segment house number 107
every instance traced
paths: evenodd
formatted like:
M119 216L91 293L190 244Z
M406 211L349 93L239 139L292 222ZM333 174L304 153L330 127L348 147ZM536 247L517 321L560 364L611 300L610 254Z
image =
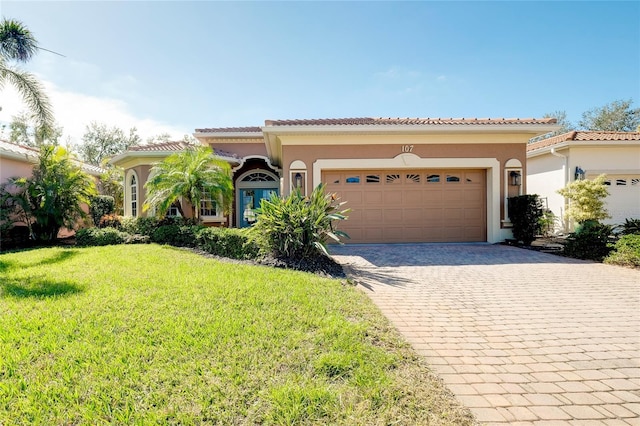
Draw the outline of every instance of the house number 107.
M404 153L410 153L413 151L414 145L402 145L401 148L401 152Z

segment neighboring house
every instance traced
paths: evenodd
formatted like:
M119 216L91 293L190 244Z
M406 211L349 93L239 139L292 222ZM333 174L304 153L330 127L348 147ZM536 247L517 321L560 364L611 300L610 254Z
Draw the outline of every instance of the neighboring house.
M254 220L253 211L264 197L289 194L295 186L307 194L324 181L329 192L336 192L351 210L348 220L340 223L340 228L350 235L350 242L499 242L511 235L505 198L526 192L524 178L527 142L531 137L558 129L555 119L506 119L370 118L267 121L263 127L205 128L196 130L194 136L204 145L210 146L216 154L227 160L232 167L235 190L234 208L229 218L216 209L207 208L201 211L205 223L239 227L249 226ZM184 143L173 142L136 147L113 158L111 163L125 168L125 215L143 216L141 207L145 200L144 184L154 163L175 152L185 149Z
M583 178L592 179L601 174L606 174L609 195L605 200L607 210L612 217L604 222L612 224L621 224L627 218L640 218L640 132L573 131L527 145L527 187L528 193L540 195L547 202L549 207L558 218L562 218L566 210L566 200L556 192L571 182ZM572 230L571 225L561 219L563 231Z
M0 140L0 183L6 182L8 178L15 177L28 177L32 175L33 166L37 163L39 152L36 148L14 144L6 141ZM104 171L102 168L78 161L77 163L81 166L84 171L93 177L97 181L99 177ZM59 237L63 237L73 234L70 230L60 230Z

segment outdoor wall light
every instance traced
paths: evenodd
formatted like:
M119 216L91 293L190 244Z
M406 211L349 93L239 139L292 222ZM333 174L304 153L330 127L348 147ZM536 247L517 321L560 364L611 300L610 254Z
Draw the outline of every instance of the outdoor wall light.
M510 181L510 185L513 186L521 186L521 173L518 171L512 171L509 173Z
M585 178L585 171L579 166L577 166L575 170L575 180L584 180Z
M298 172L294 176L294 187L298 189L302 188L303 180L302 174Z

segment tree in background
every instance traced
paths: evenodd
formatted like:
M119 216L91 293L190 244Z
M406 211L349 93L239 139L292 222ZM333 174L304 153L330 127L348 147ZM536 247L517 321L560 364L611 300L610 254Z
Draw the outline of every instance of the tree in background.
M114 156L129 149L130 147L140 145L141 139L135 127L131 128L128 135L121 129L114 126L110 128L105 123L91 122L87 127L82 139L83 143L75 147L83 161L100 167L104 160Z
M583 113L582 118L578 123L581 128L592 131L614 131L627 132L636 131L640 125L640 108L631 109L632 99L627 100L616 100L600 108L595 108Z
M38 49L37 41L32 33L20 21L3 18L0 22L0 90L8 81L15 87L29 108L36 125L38 135L47 136L53 127L54 118L51 104L40 83L33 75L10 66L8 62L13 61L21 63L26 63L34 56Z
M605 185L606 177L604 173L592 180L587 179L581 180L577 180L568 184L566 187L556 191L570 202L564 217L568 220L574 220L580 224L589 221L599 221L610 217L604 206L604 200L609 194Z
M156 144L161 143L170 142L172 138L170 134L165 132L148 138L146 140L146 144Z
M228 163L215 157L211 148L202 146L188 149L182 152L171 155L156 165L151 169L150 176L145 186L147 190L147 199L143 207L145 211L154 207L157 215L164 216L172 205L182 199L190 204L192 217L199 220L201 203L204 199L220 200L224 213L228 212L233 194L233 186L230 168Z
M554 118L557 120L557 124L562 127L556 131L552 132L530 139L530 143L549 138L558 135L563 134L575 130L575 126L568 120L566 111L562 110L558 110L553 112L544 114L542 118Z
M96 194L93 179L80 168L64 147L45 145L40 148L38 162L34 167L31 177L10 178L7 183L2 189L1 197L6 199L15 208L17 213L30 228L30 234L33 239L44 241L54 241L61 227L73 228L78 220L88 216L82 208L83 203L89 205L91 196Z
M102 195L107 195L113 197L115 205L115 213L121 216L124 212L124 191L123 187L124 177L124 173L122 169L118 167L108 165L105 160L102 165L105 172L101 174L97 186L98 192Z
M12 121L9 125L9 141L13 143L25 146L38 147L44 144L59 145L63 132L62 127L53 123L48 130L43 131L42 127L38 127L32 123L32 120L27 113L23 111L17 115L12 117Z

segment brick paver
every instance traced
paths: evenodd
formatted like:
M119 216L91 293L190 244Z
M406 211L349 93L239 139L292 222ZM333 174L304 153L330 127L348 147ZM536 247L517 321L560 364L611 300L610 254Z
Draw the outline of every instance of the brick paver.
M399 244L395 245L350 245L331 248L334 256L397 328L481 422L491 424L538 424L573 425L606 424L640 425L640 271L576 260L505 246L485 244Z

